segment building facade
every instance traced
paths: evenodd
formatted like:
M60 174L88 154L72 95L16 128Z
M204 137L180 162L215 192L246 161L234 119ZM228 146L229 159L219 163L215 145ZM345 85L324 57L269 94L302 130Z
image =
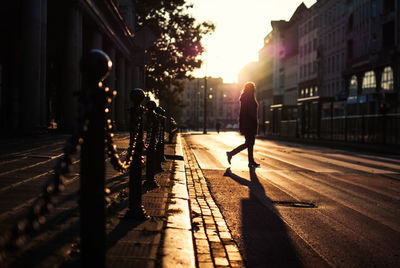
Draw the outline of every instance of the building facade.
M196 130L200 130L204 128L204 119L206 117L207 127L208 128L213 130L218 122L222 128L232 128L237 123L239 111L239 104L238 102L240 91L237 84L225 84L221 78L214 78L208 77L206 78L196 78L191 80L187 80L184 82L185 86L183 96L186 106L179 121L181 122L185 128ZM207 112L206 116L204 115L205 108ZM204 101L206 101L206 106L204 105Z
M129 89L142 86L142 62L137 59L142 50L135 42L135 10L134 1L124 0L89 1L85 0L69 1L27 0L29 1L7 1L2 4L0 21L2 35L8 37L2 42L1 59L1 90L0 107L1 111L0 126L8 133L34 133L41 132L52 126L68 132L72 130L77 117L77 93L81 88L81 76L79 67L81 58L92 49L100 49L107 53L113 62L113 68L106 83L112 90L118 90L113 117L117 126L122 129L126 127L125 109L129 106L127 95Z
M265 66L265 60L259 57L258 66L262 75L259 84L263 84L262 77L269 73L272 78L271 98L260 98L267 101L267 110L271 111L268 117L266 132L271 135L294 136L305 138L319 138L357 142L400 144L400 140L399 71L399 15L399 1L393 0L318 0L314 5L308 8L301 4L296 10L290 21L272 21L273 30L268 35L262 51L272 48L272 64ZM292 106L295 114L294 118L289 117L284 108ZM293 69L297 69L297 81L295 78ZM288 49L289 44L294 44L294 49Z

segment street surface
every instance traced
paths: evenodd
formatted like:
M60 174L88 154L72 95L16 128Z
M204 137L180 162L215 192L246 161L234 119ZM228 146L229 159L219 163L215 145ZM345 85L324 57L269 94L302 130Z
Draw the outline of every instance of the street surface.
M244 142L244 138L235 132L210 132L206 135L195 133L183 134L184 139L193 152L208 183L211 193L220 209L248 267L322 267L327 266L350 267L400 267L400 156L391 156L377 155L283 142L256 139L255 160L261 164L260 168L249 170L247 160L247 150L233 157L231 167L227 162L225 153Z

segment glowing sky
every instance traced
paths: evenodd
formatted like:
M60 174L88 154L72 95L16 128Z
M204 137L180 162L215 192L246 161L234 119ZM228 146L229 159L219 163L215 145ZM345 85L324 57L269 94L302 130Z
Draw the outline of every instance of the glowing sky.
M271 30L270 20L289 20L298 6L303 2L309 7L317 1L315 0L238 0L191 0L195 7L190 11L194 17L200 21L212 21L216 25L216 29L214 33L203 38L203 44L207 50L202 56L204 63L202 68L194 72L194 75L198 77L210 76L215 77L222 77L225 83L235 83L240 69L250 62L258 60L258 51L263 47L263 39Z

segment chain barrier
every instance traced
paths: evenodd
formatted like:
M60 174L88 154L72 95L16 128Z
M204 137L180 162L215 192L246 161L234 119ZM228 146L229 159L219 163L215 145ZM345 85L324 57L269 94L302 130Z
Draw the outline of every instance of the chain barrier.
M80 151L81 145L83 142L83 135L87 128L88 122L88 115L91 108L91 105L89 101L90 97L82 92L78 92L78 113L77 126L74 128L73 133L66 141L63 150L63 154L53 169L53 174L45 184L41 193L39 196L27 210L26 214L19 219L11 229L11 231L7 232L3 235L1 247L8 250L19 248L26 242L28 237L39 231L41 226L46 222L45 216L52 211L53 206L53 199L65 189L65 178L68 174L73 161L72 161L71 157Z
M156 145L158 137L158 127L159 129L158 120L158 115L155 111L156 107L156 103L153 101L149 101L147 105L147 126L146 141L148 141L146 148L146 179L144 183L145 189L149 190L160 187L154 177L156 173Z
M106 121L105 127L106 131L106 152L110 159L110 162L114 168L116 170L122 173L126 173L129 169L132 163L132 158L135 146L138 139L138 130L140 121L136 120L136 124L132 125L130 131L130 138L129 145L127 149L125 161L121 161L118 153L117 146L113 140L114 135L113 130L113 126L110 112L106 112ZM107 95L106 106L106 111L111 111L112 96L113 98L116 94L116 90L110 95L110 89L106 88Z
M92 50L88 56L82 59L81 65L83 76L83 88L79 93L77 126L71 136L65 143L62 156L57 162L54 168L54 173L45 184L42 192L29 208L24 217L19 219L9 232L2 236L0 240L0 252L20 248L27 240L28 236L33 236L46 221L45 215L52 211L54 198L65 188L65 178L68 174L73 161L71 157L79 151L81 164L80 177L81 186L80 191L81 252L82 264L93 265L97 267L104 267L105 263L105 167L105 155L108 155L113 168L122 173L129 172L129 208L127 216L142 220L148 218L142 204L142 157L143 149L146 149L146 180L143 185L148 190L159 186L154 178L154 174L161 169L161 162L164 158L164 135L166 118L164 110L151 101L144 108L141 104L144 98L143 90L135 89L131 91L130 98L133 105L129 110L129 126L130 138L124 162L119 156L117 146L114 141L113 127L110 113L112 100L116 95L115 91L111 92L108 87L103 87L102 82L111 70L112 62L106 54L99 50ZM144 137L144 129L146 129L146 137ZM157 170L157 160L159 165Z

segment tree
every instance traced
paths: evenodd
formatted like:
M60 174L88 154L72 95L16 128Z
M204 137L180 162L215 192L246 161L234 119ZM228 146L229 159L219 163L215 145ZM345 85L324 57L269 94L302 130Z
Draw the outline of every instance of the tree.
M212 32L215 28L214 24L209 22L198 22L187 12L194 6L186 3L186 0L147 0L145 1L136 1L137 23L138 30L145 26L150 28L157 37L156 41L147 51L151 57L150 63L147 65L146 74L146 88L153 91L160 99L165 98L171 99L173 97L176 101L176 105L182 106L183 104L178 93L182 93L182 86L177 85L177 80L192 78L190 73L195 69L201 67L202 61L199 56L204 52L204 48L201 42L203 36ZM175 106L170 102L175 100L168 100L171 107Z

